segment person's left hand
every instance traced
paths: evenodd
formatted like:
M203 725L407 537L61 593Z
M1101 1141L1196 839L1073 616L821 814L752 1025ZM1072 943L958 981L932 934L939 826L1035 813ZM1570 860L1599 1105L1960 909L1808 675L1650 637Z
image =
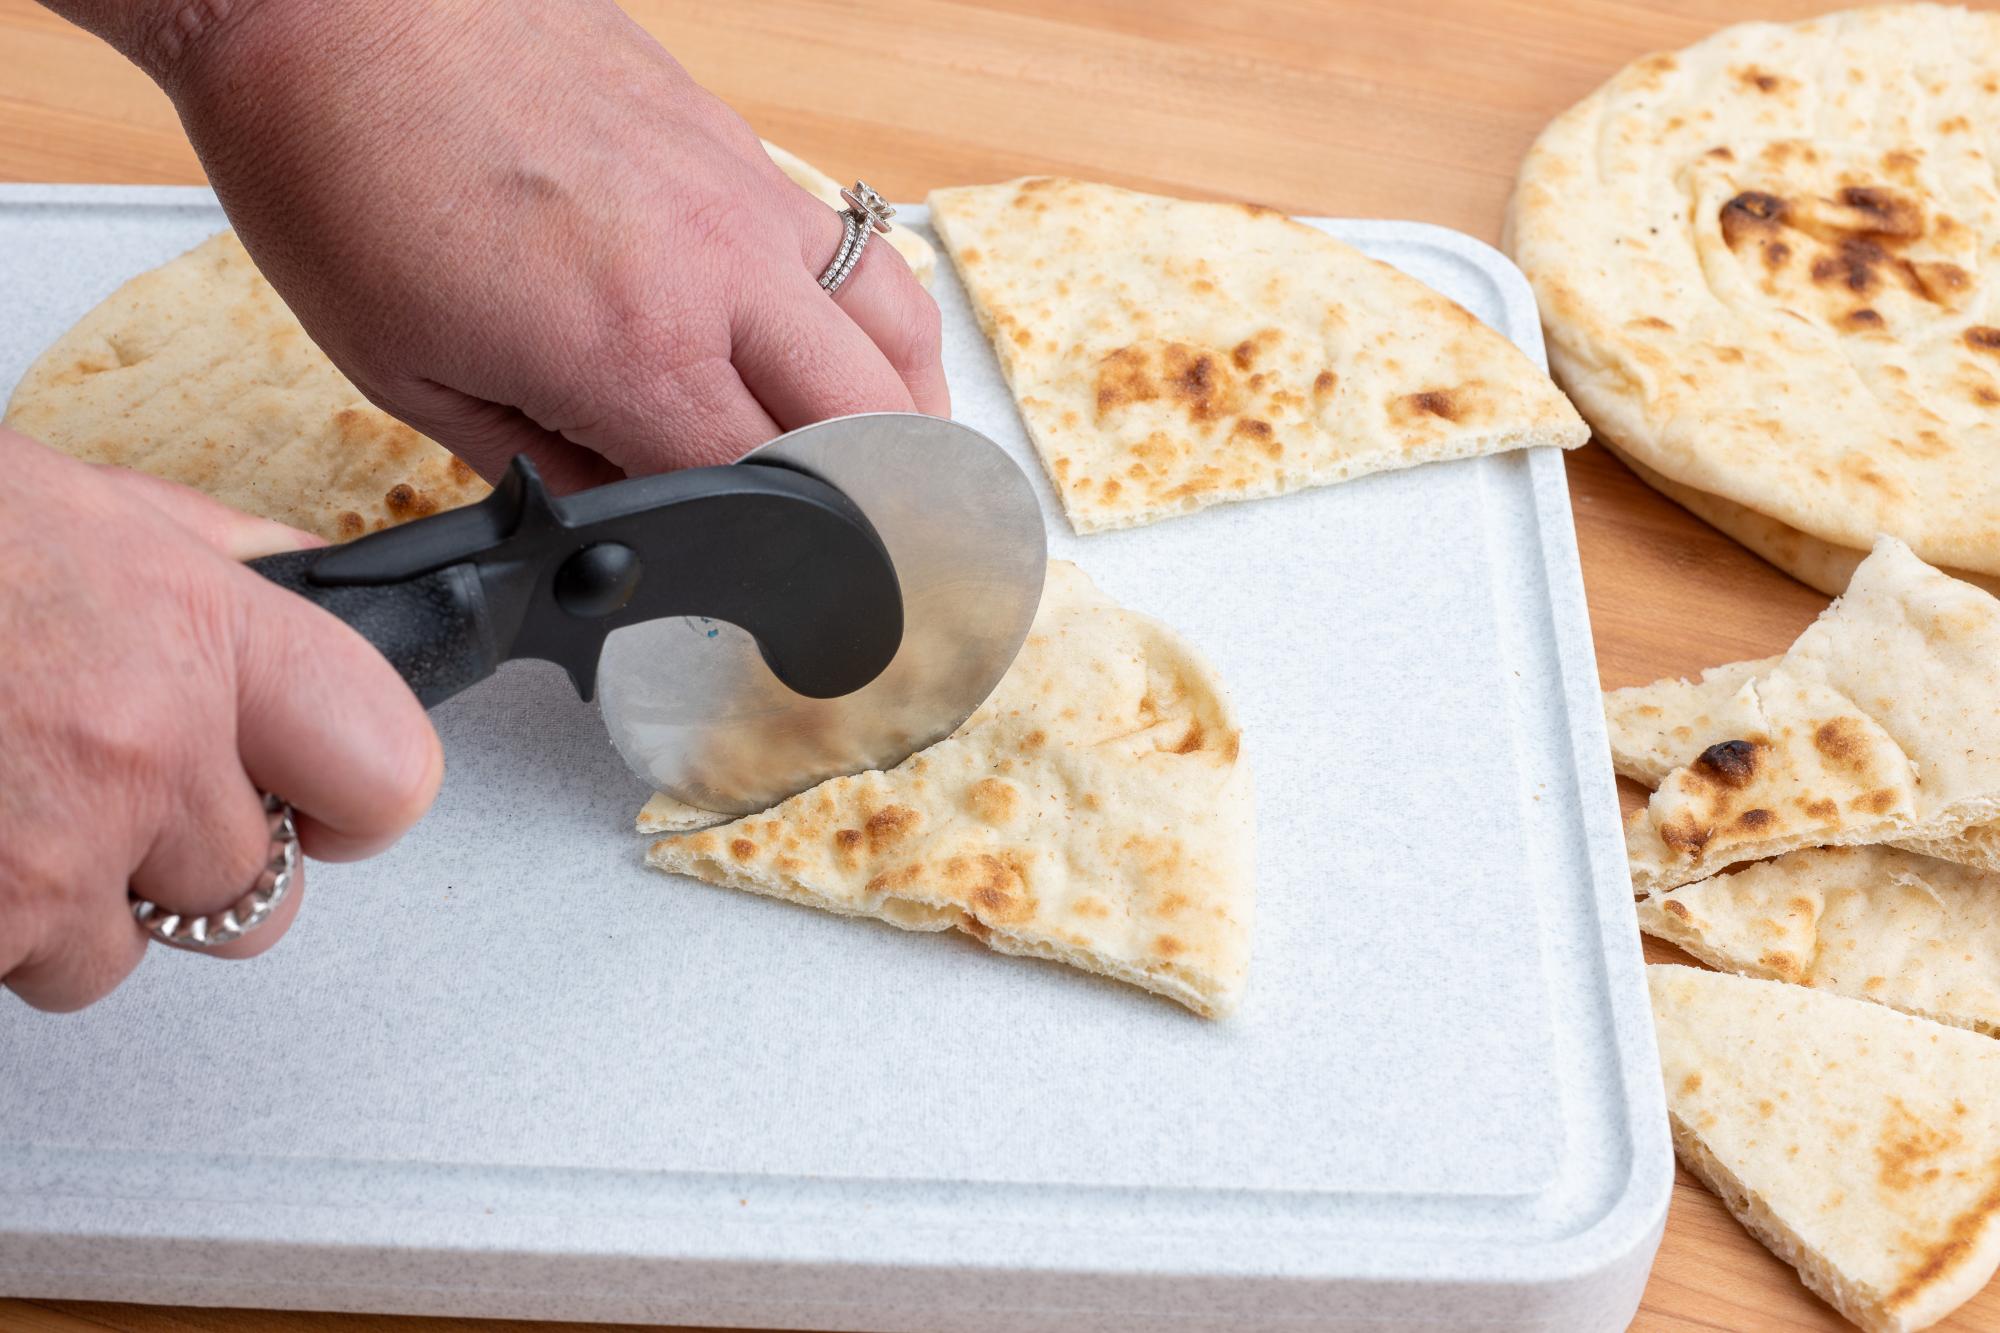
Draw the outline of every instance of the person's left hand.
M680 466L726 462L779 433L829 416L876 410L950 411L939 356L938 310L892 247L877 238L835 300L816 284L844 234L838 215L782 176L748 127L608 0L428 0L420 5L376 0L236 0L236 4L128 3L108 11L101 0L50 0L98 27L154 73L172 98L244 244L320 345L369 398L455 451L491 480L524 451L558 490Z

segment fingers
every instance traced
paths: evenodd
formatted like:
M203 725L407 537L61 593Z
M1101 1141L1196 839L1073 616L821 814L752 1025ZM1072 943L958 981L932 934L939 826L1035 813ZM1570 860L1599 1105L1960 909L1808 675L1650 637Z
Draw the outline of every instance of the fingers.
M787 431L828 418L862 412L915 410L915 404L902 378L865 333L813 283L798 279L739 314L731 357L744 383L780 429Z
M542 427L517 409L475 398L439 384L425 382L413 386L398 399L398 413L415 428L451 449L490 482L497 482L515 456L525 454L553 493L566 494L619 480L625 473L598 454Z
M302 856L294 870L290 890L268 918L251 933L237 940L200 951L217 959L239 961L255 957L267 951L287 933L300 911L304 890L305 863Z
M205 783L189 783L190 796L131 878L130 891L170 911L189 916L209 916L233 906L260 881L273 853L276 838L271 815L264 810L261 796L232 757L216 766L234 771L207 774ZM227 944L202 948L169 945L223 959L245 959L264 953L284 935L297 914L303 893L305 868L302 858L295 866L289 891L270 917L247 936Z
M443 759L437 737L422 706L387 661L362 638L314 606L245 573L248 629L238 641L237 745L249 782L292 803L298 813L302 848L323 860L358 860L388 847L426 812L442 779Z
M319 537L264 518L249 515L214 500L196 490L144 473L108 465L95 465L96 474L120 493L148 504L232 560L245 561L272 554L325 545Z
M948 417L950 405L941 359L941 322L935 300L924 290L898 252L879 234L870 240L858 265L830 300L872 343L899 378L916 410ZM810 212L802 229L805 265L814 279L838 246L844 230L838 214L821 208Z
M894 248L879 237L868 247L859 265L835 295L834 304L865 334L900 377L917 411L943 417L950 416L950 401L941 359L941 329L939 309Z
M221 911L239 900L257 879L269 857L271 836L261 798L238 762L229 738L222 737L209 747L198 766L180 774L158 837L130 878L131 891L172 912L196 917Z
M783 432L728 359L715 357L667 371L638 372L620 392L612 413L600 422L568 431L568 437L618 460L633 475L730 463Z
M51 1012L71 1012L85 1007L108 994L135 969L145 953L147 937L128 912L113 908L72 912L59 928L46 934L47 951L26 960L6 973L4 984L32 1007ZM81 895L96 905L105 895Z

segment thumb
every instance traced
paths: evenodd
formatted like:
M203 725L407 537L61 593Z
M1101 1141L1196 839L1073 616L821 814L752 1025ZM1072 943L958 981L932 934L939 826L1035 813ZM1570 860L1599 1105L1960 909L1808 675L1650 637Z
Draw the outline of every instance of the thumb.
M109 465L96 465L99 476L120 492L155 509L217 551L238 562L278 553L325 545L324 539L286 525L239 511L186 486L145 473Z

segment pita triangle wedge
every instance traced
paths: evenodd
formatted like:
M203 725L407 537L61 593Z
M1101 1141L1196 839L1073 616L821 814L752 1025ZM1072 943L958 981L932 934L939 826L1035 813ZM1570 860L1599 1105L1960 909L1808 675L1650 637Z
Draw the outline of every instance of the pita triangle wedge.
M1605 692L1605 707L1614 771L1656 789L1673 770L1694 763L1704 749L1725 737L1737 737L1753 727L1758 714L1758 691L1746 687L1781 664L1781 657L1724 664L1704 671L1697 680L1671 679ZM1949 835L1897 838L1888 844L1920 855L2000 874L2000 823L1986 823Z
M1653 894L1637 904L1641 930L1679 946L1706 964L1741 975L1787 981L1869 1001L1992 1036L2000 1036L2000 875L1888 847L1807 848L1730 873Z
M1255 205L1182 201L1067 178L1028 178L1000 184L933 191L931 222L946 245L1074 530L1085 533L1155 521L1219 502L1272 496L1394 468L1534 446L1578 447L1589 429L1550 379L1507 340L1425 285L1309 226Z
M1648 972L1672 1131L1678 1155L1755 1237L1798 1270L1805 1284L1857 1325L1877 1333L1904 1333L1934 1324L1979 1291L2000 1263L2000 1041L1816 990L1679 966L1653 965Z
M1753 679L1774 669L1782 659L1777 657L1726 664L1704 670L1696 680L1671 679L1605 692L1604 701L1614 772L1655 788L1675 769L1690 764L1710 743L1739 734L1754 718L1755 696L1743 690Z
M1235 1007L1246 981L1253 900L1251 788L1238 725L1212 670L1167 626L1112 604L1073 565L1052 561L1043 601L1022 653L990 699L956 733L892 769L830 780L757 816L654 842L647 860L657 868L842 914L871 917L912 931L962 930L999 952L1051 959L1152 990L1212 1018Z
M1626 823L1634 891L1642 893L1704 878L1740 861L1761 859L1805 847L1905 842L1929 852L2000 815L2000 692L1993 688L1994 663L2000 663L2000 599L1925 565L1900 542L1884 537L1858 569L1849 588L1770 670L1758 673L1714 709L1734 733L1661 742L1661 748L1695 756L1663 777L1648 804Z

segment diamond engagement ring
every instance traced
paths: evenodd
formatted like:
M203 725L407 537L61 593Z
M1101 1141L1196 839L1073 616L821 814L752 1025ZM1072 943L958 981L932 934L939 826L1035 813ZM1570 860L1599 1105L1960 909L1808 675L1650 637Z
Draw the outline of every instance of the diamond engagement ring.
M297 877L299 845L291 806L269 793L262 794L270 838L269 856L256 881L236 903L219 913L203 916L189 916L170 911L133 894L130 906L134 917L154 938L168 944L195 949L206 949L234 942L265 924L289 893Z
M896 212L877 192L858 179L852 188L843 189L840 197L850 205L839 213L844 225L843 238L833 258L818 279L819 285L830 295L834 295L857 267L872 234L891 230L890 220Z

